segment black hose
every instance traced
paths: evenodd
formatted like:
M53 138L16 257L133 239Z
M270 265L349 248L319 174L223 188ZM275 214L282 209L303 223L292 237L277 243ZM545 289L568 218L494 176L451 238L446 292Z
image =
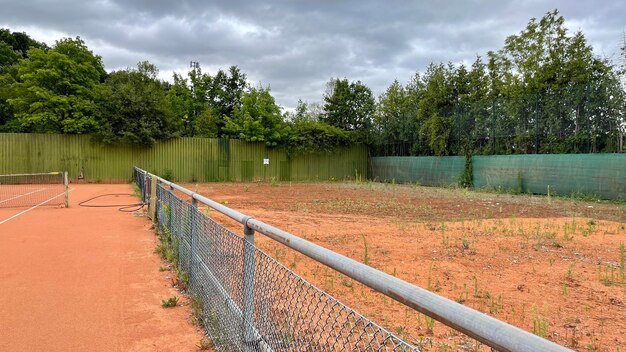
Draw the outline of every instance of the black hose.
M96 204L92 205L87 203L96 199L104 197L113 196L120 196L124 195L129 196L135 196L134 194L124 193L111 193L107 194L104 194L93 197L83 201L78 204L79 206L86 207L100 208L119 207L118 210L122 212L132 212L137 211L141 209L145 206L145 203L121 204L102 205Z

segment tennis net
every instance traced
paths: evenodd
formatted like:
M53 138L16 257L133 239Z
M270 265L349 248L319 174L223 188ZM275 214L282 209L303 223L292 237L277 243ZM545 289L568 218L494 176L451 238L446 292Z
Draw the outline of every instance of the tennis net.
M0 175L0 208L23 207L28 207L41 205L52 206L65 205L67 208L67 198L68 194L67 177L65 172L50 172L48 173L16 174L10 174Z

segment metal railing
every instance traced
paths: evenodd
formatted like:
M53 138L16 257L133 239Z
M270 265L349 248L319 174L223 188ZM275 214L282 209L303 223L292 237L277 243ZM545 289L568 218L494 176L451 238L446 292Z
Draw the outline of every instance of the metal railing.
M180 265L188 275L191 295L200 295L203 303L203 321L216 346L222 350L261 351L308 351L331 350L404 351L418 350L309 283L254 246L254 235L256 231L365 285L499 351L571 351L564 347L453 301L310 242L234 210L174 183L135 168L134 176L144 198L148 197L147 179L157 180L156 204L157 210L156 221L159 231L170 232L177 243L180 253ZM196 208L198 201L243 225L243 238L213 220ZM189 196L193 202L187 202L176 196L175 191Z

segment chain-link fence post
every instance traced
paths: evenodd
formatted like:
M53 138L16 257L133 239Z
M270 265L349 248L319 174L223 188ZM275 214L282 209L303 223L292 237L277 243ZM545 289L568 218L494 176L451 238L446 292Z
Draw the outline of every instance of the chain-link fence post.
M190 284L192 284L195 282L194 277L195 276L194 271L196 266L196 262L195 257L196 257L197 239L198 236L197 231L197 218L198 206L197 201L192 195L192 206L189 208L191 213L190 216L191 222L190 226L191 228L190 255L188 279Z
M254 267L255 263L254 252L254 230L247 225L247 223L250 218L246 217L243 222L244 243L243 260L243 315L242 319L243 325L243 332L245 351L254 351L255 347L253 343L254 339L254 323L253 319L254 307Z

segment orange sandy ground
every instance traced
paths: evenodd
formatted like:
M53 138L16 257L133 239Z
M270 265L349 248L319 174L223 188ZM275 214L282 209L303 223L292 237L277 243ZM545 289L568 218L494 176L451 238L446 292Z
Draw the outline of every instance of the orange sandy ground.
M40 207L0 225L0 351L195 351L203 333L190 323L187 300L171 286L170 272L158 272L163 264L154 252L156 238L148 220L136 214L119 212L116 208L87 208L78 206L79 202L94 196L107 193L133 193L129 185L80 185L71 185L70 208ZM137 203L137 198L125 196L96 200L94 204ZM161 308L161 300L174 296L181 298L183 306L167 309ZM24 209L0 209L1 221Z
M558 343L580 351L626 351L626 281L620 243L626 243L626 205L538 196L485 193L462 190L368 183L275 184L253 183L225 184L186 184L189 188L251 216L415 284L527 330L537 332ZM426 350L440 351L487 350L476 342L437 323L429 330L431 323L426 317L366 288L350 279L258 234L256 243L269 254L305 278L363 314ZM225 220L214 211L207 213L241 233L241 225Z

